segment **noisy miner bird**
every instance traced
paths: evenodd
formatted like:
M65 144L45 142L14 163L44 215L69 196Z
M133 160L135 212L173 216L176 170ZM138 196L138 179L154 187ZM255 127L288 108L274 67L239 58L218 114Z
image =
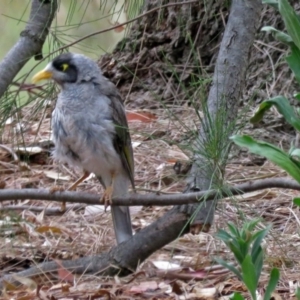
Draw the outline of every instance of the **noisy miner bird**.
M61 88L52 117L52 123L53 139L55 144L54 157L57 161L68 164L74 167L80 167L86 174L94 173L105 189L103 199L107 205L115 197L121 197L127 195L130 183L134 190L134 165L132 145L124 108L121 97L114 84L104 77L96 62L81 54L65 53L58 56L41 71L34 76L32 80L35 83L47 79L53 79ZM111 209L117 243L121 243L132 236L132 231L129 208L122 206L112 206Z

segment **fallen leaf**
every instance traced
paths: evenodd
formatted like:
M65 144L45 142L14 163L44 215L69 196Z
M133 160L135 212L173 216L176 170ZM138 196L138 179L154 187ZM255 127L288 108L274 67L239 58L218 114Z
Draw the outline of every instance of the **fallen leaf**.
M103 298L102 296L108 296L104 298L106 299L114 299L111 297L111 293L109 291L104 289L101 289L99 290L95 293L89 296L89 299L99 299L99 296L102 300Z
M152 262L157 269L164 270L176 269L180 269L180 265L173 263L172 263L168 261L164 261L160 260L161 261L152 261Z
M103 205L89 205L85 207L84 216L96 215L100 213L103 213L105 210L105 206ZM110 206L108 206L106 210L107 211L111 210L110 209ZM99 200L100 202L100 199Z
M273 292L270 299L278 300L282 300L282 298L277 292Z
M5 291L14 291L18 289L19 288L15 285L5 280L3 280L3 284Z
M216 299L217 295L217 289L213 287L214 288L205 288L193 287L195 288L191 291L194 293L200 298L201 296L204 299Z
M156 171L159 171L164 169L166 165L165 163L161 163L160 165L156 167Z
M17 146L19 147L15 147L14 150L16 153L28 155L33 155L38 154L42 152L44 152L44 151L41 147L37 146L27 147L23 147Z
M148 291L153 291L157 289L158 289L158 285L156 281L149 281L145 282L141 282L139 285L135 286L132 286L129 291L133 293L142 293Z
M5 121L5 125L10 125L15 122L14 118L10 117Z
M139 121L137 122L149 123L154 121L157 120L157 116L148 112L137 111L135 112L126 112L126 116L129 123L132 122Z
M142 144L142 142L138 141L133 141L132 144L132 148L134 149L138 147L138 146Z
M58 180L69 181L71 180L70 176L65 175L67 176L60 174L62 173L58 173L54 171L49 170L51 171L43 171L43 172L45 175L47 177L54 180Z
M74 281L74 275L62 265L61 261L57 260L54 261L59 265L58 271L57 269L58 275L58 277L62 280L66 282L73 283ZM70 285L61 285L62 291L70 290L69 289Z
M36 232L41 233L50 232L60 234L64 233L59 228L51 226L40 226L42 227L37 227L35 230Z
M18 281L22 284L29 288L31 290L35 290L37 287L37 283L31 279L29 278L23 277L16 275L12 275L13 278Z
M167 149L166 154L166 155L168 158L168 162L170 163L174 163L179 160L180 161L189 161L189 157L177 146L172 146L172 149Z

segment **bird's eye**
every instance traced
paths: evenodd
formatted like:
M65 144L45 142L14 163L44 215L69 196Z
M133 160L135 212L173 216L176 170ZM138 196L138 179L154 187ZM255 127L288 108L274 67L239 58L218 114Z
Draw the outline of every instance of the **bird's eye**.
M60 70L64 72L68 69L69 65L65 63L65 64L60 65L59 69L60 67Z

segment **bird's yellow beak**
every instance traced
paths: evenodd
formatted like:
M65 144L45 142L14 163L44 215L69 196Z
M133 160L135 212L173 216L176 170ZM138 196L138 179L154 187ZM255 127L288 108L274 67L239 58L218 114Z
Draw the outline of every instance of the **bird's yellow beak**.
M32 81L34 83L36 83L42 80L52 79L50 78L52 78L53 74L52 72L46 69L44 69L33 76Z

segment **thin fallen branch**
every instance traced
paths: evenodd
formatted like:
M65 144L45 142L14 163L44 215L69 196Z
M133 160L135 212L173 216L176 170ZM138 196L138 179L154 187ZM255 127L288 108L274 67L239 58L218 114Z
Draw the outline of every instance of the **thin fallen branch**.
M203 191L195 193L179 194L165 194L161 195L153 194L138 194L134 193L122 198L118 197L113 199L112 205L133 206L145 206L154 205L158 206L177 205L187 204L219 199L236 195L241 195L246 193L269 188L282 188L287 189L300 190L300 184L294 180L287 178L271 178L252 181L230 187L224 187L223 190L215 190ZM90 205L101 204L100 195L79 192L63 191L52 192L45 189L5 189L0 191L0 202L11 200L22 200L29 199L54 201L59 202L82 203Z
M67 205L66 207L66 211L62 211L61 207L52 207L50 208L42 206L24 205L9 205L1 207L0 208L0 212L9 211L23 211L25 210L38 213L43 212L45 215L50 216L56 216L61 215L68 211L73 210L78 210L83 209L86 207L85 206L81 204L76 204L78 205Z

